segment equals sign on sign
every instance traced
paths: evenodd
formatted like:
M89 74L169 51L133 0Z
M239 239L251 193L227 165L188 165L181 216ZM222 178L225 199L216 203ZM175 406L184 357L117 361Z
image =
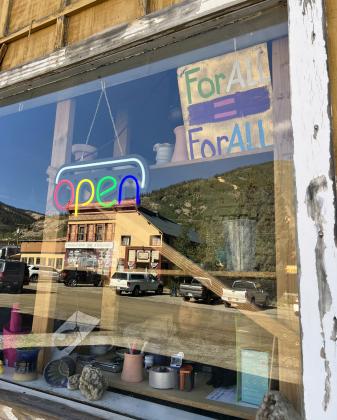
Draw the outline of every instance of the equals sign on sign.
M242 92L240 92L219 98L206 102L190 105L188 109L189 111L189 121L190 125L196 125L219 122L248 116L262 113L270 109L270 97L268 87L261 87Z

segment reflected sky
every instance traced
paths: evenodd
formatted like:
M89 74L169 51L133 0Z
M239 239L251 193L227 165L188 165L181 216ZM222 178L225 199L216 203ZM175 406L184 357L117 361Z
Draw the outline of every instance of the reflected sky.
M172 184L199 178L206 178L242 167L259 164L273 159L272 152L261 153L207 164L200 164L163 169L159 171L154 168L156 154L152 147L157 143L175 143L174 128L183 124L177 78L177 67L183 64L223 54L236 48L245 48L263 40L280 37L286 34L287 28L285 24L280 25L244 35L234 40L228 40L217 43L211 47L195 50L114 75L104 79L108 101L120 137L124 136L126 129L129 142L128 154L137 154L142 156L152 168L150 172L151 182L150 190L165 187ZM97 80L85 84L0 109L0 133L1 155L0 176L2 181L0 189L0 201L16 207L41 212L45 211L48 185L46 172L51 159L53 136L57 101L71 97L75 102L75 112L73 144L87 143L97 148L97 159L112 158L116 136L110 114L108 105L103 97L99 107L97 106L101 91L101 82ZM118 125L118 120L126 116L126 123Z

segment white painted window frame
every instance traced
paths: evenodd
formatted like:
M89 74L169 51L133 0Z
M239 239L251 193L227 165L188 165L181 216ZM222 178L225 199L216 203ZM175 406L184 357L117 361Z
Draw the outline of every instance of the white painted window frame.
M329 96L329 81L327 63L327 51L324 6L324 0L288 0L288 6L290 70L292 121L294 144L294 159L297 200L297 240L299 267L300 304L302 337L304 408L306 419L320 420L337 418L337 367L336 328L334 318L337 314L337 264L335 226L336 221L335 204L336 191L335 186L335 170L333 160L331 122Z

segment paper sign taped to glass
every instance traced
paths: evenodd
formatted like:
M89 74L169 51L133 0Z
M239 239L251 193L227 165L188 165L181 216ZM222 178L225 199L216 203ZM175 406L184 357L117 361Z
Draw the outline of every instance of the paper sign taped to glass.
M273 146L271 97L272 91L267 45L263 43L252 47L182 67L177 70L180 97L184 121L189 159L202 159L222 156L239 153L243 154L268 147Z

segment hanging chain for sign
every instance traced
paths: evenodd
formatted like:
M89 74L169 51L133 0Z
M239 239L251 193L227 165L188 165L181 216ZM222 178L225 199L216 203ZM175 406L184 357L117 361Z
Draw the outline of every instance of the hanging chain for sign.
M104 97L108 108L109 114L112 124L114 132L115 138L116 138L120 153L123 155L123 151L120 142L119 136L116 127L111 108L106 91L105 82L106 81L101 80L101 91L93 117L86 139L85 144L88 145L92 130L96 119L101 102L103 97ZM83 160L84 154L84 152L83 152L80 160Z

